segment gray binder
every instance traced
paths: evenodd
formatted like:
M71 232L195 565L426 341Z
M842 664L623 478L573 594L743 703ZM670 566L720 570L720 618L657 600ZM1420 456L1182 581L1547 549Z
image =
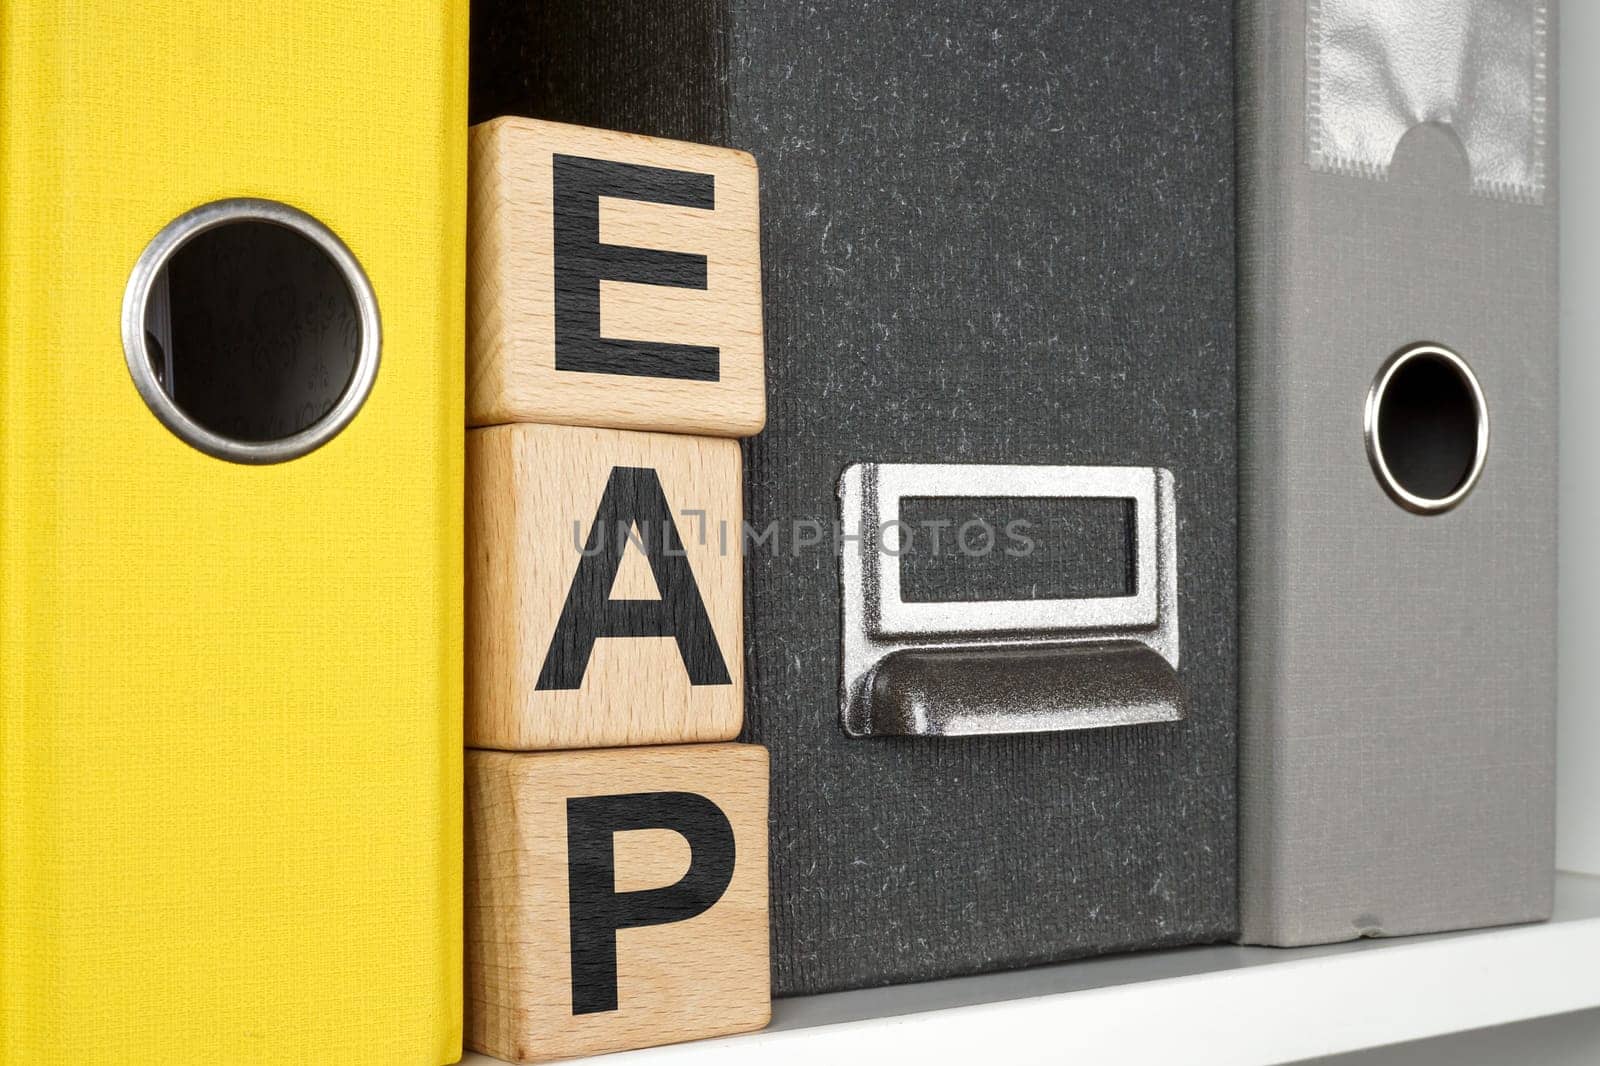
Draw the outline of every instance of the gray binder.
M769 397L767 430L746 444L746 518L779 538L748 553L746 737L771 750L774 991L810 993L1027 965L1111 951L1229 939L1235 935L1235 472L1232 4L1225 0L1102 4L1040 0L761 0L480 2L474 4L473 118L515 113L747 148L760 162ZM1023 560L898 551L876 532L890 518L948 522L951 541L967 517L1031 518L1040 549ZM798 523L834 524L861 538L796 546Z
M1556 554L1556 366L1555 9L1543 2L1448 0L1386 5L1349 0L1246 0L1240 14L1241 917L1245 942L1295 945L1525 921L1549 916L1552 892Z

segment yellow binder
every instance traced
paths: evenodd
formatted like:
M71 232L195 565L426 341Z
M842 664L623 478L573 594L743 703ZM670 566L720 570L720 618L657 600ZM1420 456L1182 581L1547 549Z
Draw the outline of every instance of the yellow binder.
M32 0L0 5L0 1063L454 1063L460 1052L461 541L466 4L425 0L287 0L256 4L139 0Z

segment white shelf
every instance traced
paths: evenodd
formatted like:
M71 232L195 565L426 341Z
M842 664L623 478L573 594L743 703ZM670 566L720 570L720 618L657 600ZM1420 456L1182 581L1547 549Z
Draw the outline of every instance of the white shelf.
M650 1066L686 1063L840 1064L871 1061L937 1064L1082 1062L1209 1066L1267 1066L1600 1006L1600 878L1561 873L1557 879L1556 915L1551 923L1290 950L1217 946L1109 957L1021 971L891 988L778 1000L772 1026L761 1033L607 1056L605 1066ZM494 1066L496 1060L469 1053L462 1066Z

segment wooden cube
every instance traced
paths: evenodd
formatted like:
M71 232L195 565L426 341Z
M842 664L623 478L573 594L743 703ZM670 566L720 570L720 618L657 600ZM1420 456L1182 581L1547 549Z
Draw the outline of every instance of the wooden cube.
M745 152L511 117L473 127L470 145L468 290L468 417L470 425L537 422L735 436L759 433L765 417L757 168Z
M728 439L524 424L468 431L466 531L466 739L468 746L520 751L728 740L739 734L743 711L742 489L739 445Z
M468 752L466 859L466 1043L473 1049L514 1062L533 1062L664 1044L762 1028L770 1018L767 837L768 758L765 749L752 745L723 744L545 753Z

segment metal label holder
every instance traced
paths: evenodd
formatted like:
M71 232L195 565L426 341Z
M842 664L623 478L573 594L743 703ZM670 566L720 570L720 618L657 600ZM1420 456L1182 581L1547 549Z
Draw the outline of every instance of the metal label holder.
M1119 467L859 463L846 468L839 485L844 549L841 559L842 655L841 704L843 729L852 736L959 736L1062 731L1178 720L1185 715L1177 674L1179 651L1177 606L1175 492L1171 473L1157 468ZM1072 599L908 602L902 597L899 558L902 536L899 504L906 497L1124 498L1134 503L1134 586L1131 595Z

